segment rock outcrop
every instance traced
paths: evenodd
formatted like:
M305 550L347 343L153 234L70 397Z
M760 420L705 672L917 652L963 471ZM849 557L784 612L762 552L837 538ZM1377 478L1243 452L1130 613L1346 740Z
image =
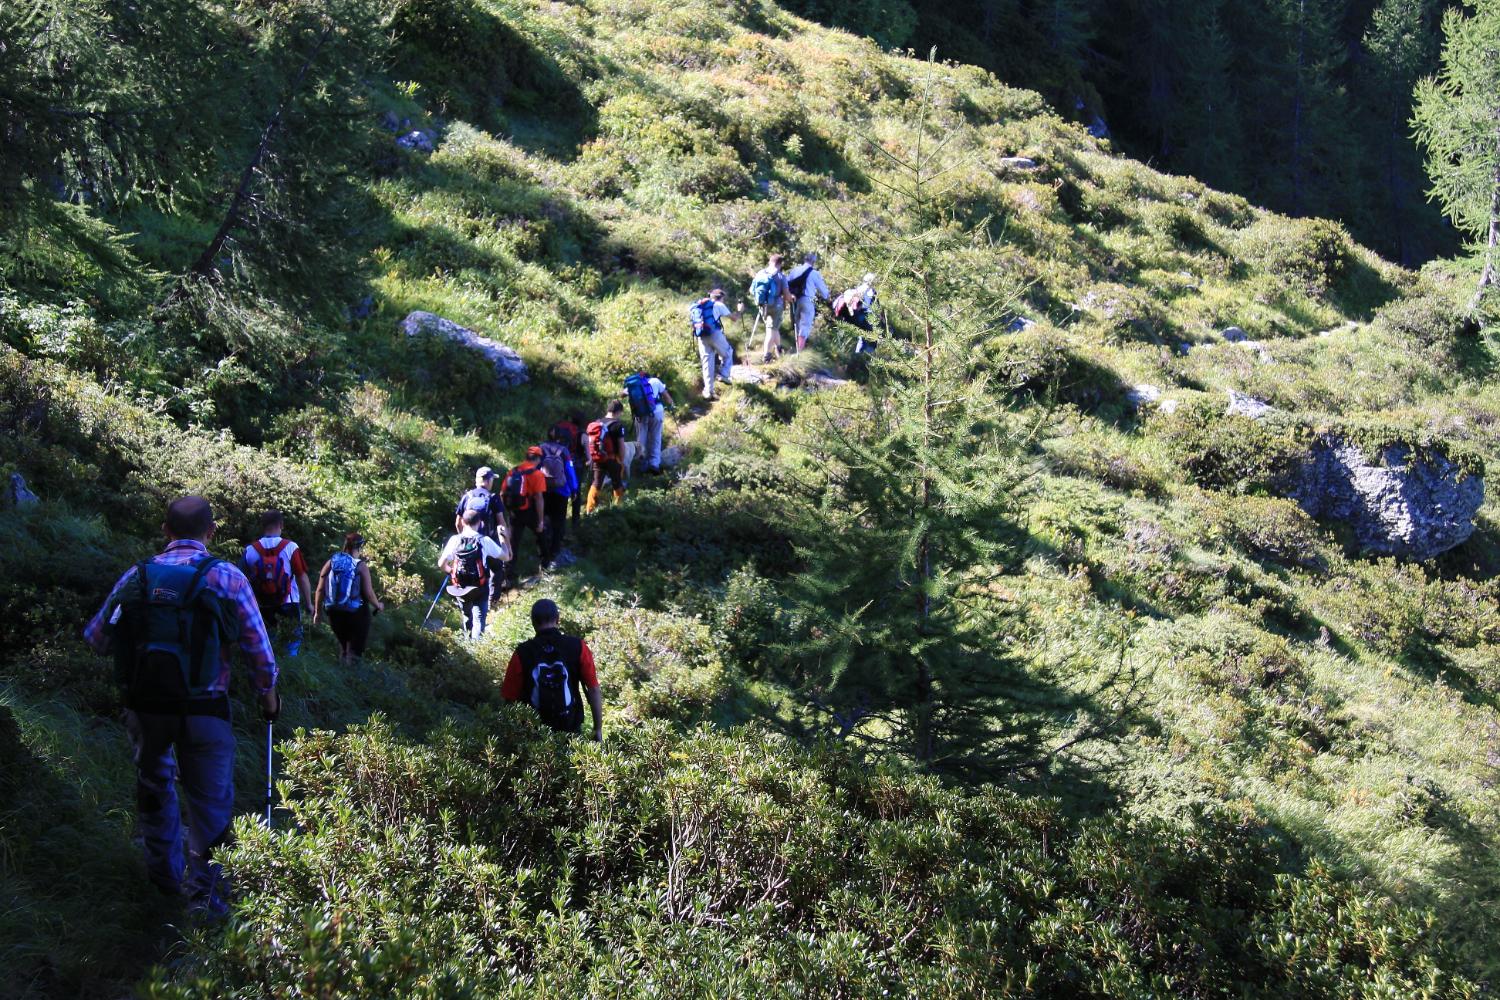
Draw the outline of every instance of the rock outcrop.
M1370 553L1426 561L1466 541L1474 530L1474 518L1484 499L1483 477L1465 473L1461 466L1437 449L1416 449L1404 443L1388 444L1373 454L1334 431L1320 436L1297 472L1289 494L1311 517L1350 524L1362 549Z
M1227 390L1228 400L1225 416L1243 416L1254 420L1258 420L1276 411L1274 407L1264 401L1250 395L1233 390Z
M481 355L493 365L498 387L509 388L528 382L529 376L525 362L515 350L430 312L413 311L400 323L400 330L408 337L427 335L439 336L453 341Z
M24 478L19 472L12 472L9 478L9 498L14 506L18 507L32 505L39 502L39 497L28 488Z

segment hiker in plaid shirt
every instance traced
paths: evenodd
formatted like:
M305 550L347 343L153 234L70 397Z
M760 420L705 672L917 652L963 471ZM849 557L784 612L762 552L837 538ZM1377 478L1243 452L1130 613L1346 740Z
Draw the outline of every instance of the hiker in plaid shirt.
M126 720L136 754L138 819L151 880L164 892L189 899L193 908L215 915L225 911L225 891L211 853L229 837L234 796L232 776L235 747L229 697L231 646L237 644L248 663L264 717L270 722L279 712L276 660L251 585L239 568L209 555L206 545L216 529L208 501L191 495L169 504L163 529L169 544L155 559L126 571L83 633L98 654L115 653L126 687ZM206 680L194 688L178 667L196 655L208 655L204 635L218 648L217 670L210 676L189 668L188 675ZM188 855L185 860L176 785L180 778L191 814ZM159 622L162 607L174 624L164 653L149 622ZM115 648L116 632L123 624L135 638L128 647ZM185 633L192 636L184 650L177 639Z

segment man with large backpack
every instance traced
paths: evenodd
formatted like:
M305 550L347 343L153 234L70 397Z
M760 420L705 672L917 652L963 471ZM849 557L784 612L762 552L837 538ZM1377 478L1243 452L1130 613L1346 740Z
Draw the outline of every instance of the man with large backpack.
M456 599L461 612L465 636L477 640L482 637L486 628L496 570L512 557L505 546L479 531L483 518L477 510L468 510L463 514L461 530L447 541L438 558L438 567L449 576L448 593Z
M621 419L624 409L623 403L617 399L609 403L604 417L589 424L584 433L590 461L593 467L593 477L587 500L586 511L592 514L597 508L600 490L607 481L613 484L613 499L617 504L623 497L626 485L624 465L624 431Z
M241 567L252 583L266 627L276 633L288 628L292 636L287 645L287 657L298 657L303 636L302 617L304 610L311 615L312 592L305 557L297 543L283 536L284 518L280 511L268 510L261 517L259 538L244 550Z
M203 497L185 496L169 504L163 529L169 543L160 554L131 568L119 578L102 607L84 629L84 638L98 654L114 654L116 678L124 692L127 727L135 750L138 822L150 879L163 893L189 898L191 907L214 917L226 912L226 888L212 852L229 839L234 798L233 769L235 745L229 696L232 648L237 646L248 665L264 719L273 722L280 712L275 658L250 581L238 568L209 554L207 544L216 530L212 509ZM177 793L180 780L191 815L186 856Z
M784 255L774 252L769 258L767 266L753 276L750 287L750 300L758 307L755 329L764 326L765 336L761 357L762 363L769 363L773 358L772 351L778 359L780 355L780 329L785 305L794 300L788 289L787 277L782 270ZM748 342L745 349L751 350Z
M506 475L502 489L502 496L514 535L512 539L513 545L518 550L520 534L528 531L534 534L537 543L539 567L544 567L548 561L548 535L545 510L546 478L543 469L543 449L539 446L531 446L524 461L511 469Z
M675 408L675 402L662 380L638 371L626 378L624 388L637 432L637 453L645 463L647 472L654 475L661 472L661 444L665 410Z
M817 300L829 301L831 293L823 277L817 268L818 254L810 251L804 258L804 263L795 268L787 277L788 291L793 298L793 325L796 335L797 352L801 353L805 349L812 332Z
M732 311L724 302L724 289L715 286L708 296L692 304L687 311L702 366L704 399L711 400L715 398L716 381L728 384L730 371L733 365L733 350L726 339L723 324L724 318L732 315Z
M549 434L549 439L540 445L542 470L546 480L546 489L543 499L543 510L546 526L543 565L548 568L557 563L563 554L569 499L577 497L580 491L570 443L565 431L560 434L555 427Z
M560 629L560 612L555 602L543 598L533 605L530 616L536 636L520 644L509 661L501 689L502 697L509 702L524 701L533 706L544 723L556 731L581 734L584 715L581 701L587 697L593 723L592 739L597 742L602 740L603 705L593 655L585 640L563 634Z
M581 483L588 465L588 455L584 440L584 431L585 423L581 415L575 412L558 421L548 434L551 440L567 445L571 452L574 471L578 477L580 486L571 496L572 522L576 529L579 523L583 499Z

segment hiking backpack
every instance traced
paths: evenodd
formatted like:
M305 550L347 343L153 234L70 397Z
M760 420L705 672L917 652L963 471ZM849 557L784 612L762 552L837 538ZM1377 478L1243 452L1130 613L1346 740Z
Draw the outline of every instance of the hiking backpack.
M803 297L811 273L813 269L812 265L804 264L799 266L788 276L788 290L790 294L799 299Z
M556 730L576 731L582 722L583 716L579 687L582 643L579 639L558 634L542 634L524 643L517 651L522 661L526 700L531 704L545 724Z
M346 552L337 552L332 556L327 586L326 605L330 610L355 611L359 609L362 603L360 582L358 570L358 561Z
M465 493L461 503L460 517L472 510L480 512L481 522L477 527L481 534L486 533L490 527L490 510L493 500L493 494L483 486L477 486Z
M193 563L176 565L147 562L137 564L133 592L121 599L121 612L113 636L117 680L125 689L130 705L162 706L221 694L212 690L220 674L222 643L237 632L228 604L206 586L206 574L222 561L206 555Z
M644 420L652 417L659 402L656 392L651 385L649 376L639 372L626 377L624 384L633 418L637 420Z
M502 497L506 506L514 510L520 508L524 498L525 475L530 471L524 462L510 470L505 479L502 491Z
M763 271L755 275L750 285L749 296L757 306L768 306L772 304L776 296L776 283L774 273Z
M611 460L615 457L606 450L605 443L613 421L596 420L589 424L585 434L590 462L597 465Z
M258 559L253 565L248 566L250 580L258 601L261 605L278 605L288 602L291 596L292 578L289 569L282 559L282 554L290 543L288 539L282 538L276 545L268 549L258 540L252 543L252 549L257 553Z
M559 493L566 497L572 495L573 490L570 486L569 466L571 461L571 453L567 446L554 441L541 443L543 454L541 466L548 479L548 492Z
M477 534L461 536L452 573L452 582L458 586L467 587L483 586L488 580L489 572L484 553L483 537Z
M693 304L690 308L689 314L695 338L722 332L722 326L715 312L713 299L706 297Z

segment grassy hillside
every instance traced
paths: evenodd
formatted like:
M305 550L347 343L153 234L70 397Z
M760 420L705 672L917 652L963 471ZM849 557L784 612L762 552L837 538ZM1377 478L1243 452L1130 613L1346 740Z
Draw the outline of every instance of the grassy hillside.
M114 995L145 979L149 995L755 995L1476 996L1500 974L1493 943L1500 931L1500 525L1489 501L1470 540L1426 565L1374 558L1270 489L1271 472L1309 427L1442 448L1475 474L1500 457L1500 407L1489 332L1459 322L1444 266L1412 274L1378 259L1331 222L1292 220L1121 157L1023 92L972 68L909 59L750 0L651 3L413 0L363 44L367 73L309 64L346 103L289 117L280 159L265 169L264 209L238 228L209 282L178 283L211 238L265 108L224 80L203 157L173 179L171 197L66 202L30 184L0 242L0 471L20 470L42 503L0 510L0 744L0 950L17 996ZM998 630L980 657L1100 698L1107 729L1053 757L1079 716L1014 699L995 711L1030 733L1039 760L988 780L879 749L879 722L840 742L795 652L827 639L796 603L819 553L862 523L839 506L849 477L833 439L864 434L885 404L858 379L828 391L739 386L703 405L683 309L713 281L739 290L769 251L819 250L836 291L880 269L898 356L921 330L911 281L882 269L882 245L929 233L946 280L987 311L940 318L966 334L960 379L988 387L982 434L1002 455L1008 514L969 600ZM289 533L321 555L350 527L366 533L387 601L364 673L339 671L328 635L285 667L284 808L271 835L245 822L231 860L244 903L230 927L179 933L183 915L151 896L130 841L133 789L107 666L83 650L77 631L120 570L152 549L164 501L185 490L209 496L221 517L216 548L233 553L267 505L288 511ZM604 746L562 745L498 703L499 671L527 624L517 600L478 646L420 628L453 500L479 464L511 463L563 412L593 412L635 368L661 373L684 406L667 423L686 464L584 522L576 565L541 582L597 651L608 712ZM520 351L532 380L507 392L463 349L397 331L410 310L431 310ZM246 10L185 4L195 27L251 51ZM899 158L936 137L932 206L905 198ZM847 374L847 342L830 329L784 372ZM246 709L237 777L246 812L256 809L261 727ZM1221 415L1227 389L1255 395L1288 418L1264 422ZM1142 384L1177 404L1136 409L1126 391ZM396 143L423 129L434 152ZM1260 350L1219 337L1233 324Z

